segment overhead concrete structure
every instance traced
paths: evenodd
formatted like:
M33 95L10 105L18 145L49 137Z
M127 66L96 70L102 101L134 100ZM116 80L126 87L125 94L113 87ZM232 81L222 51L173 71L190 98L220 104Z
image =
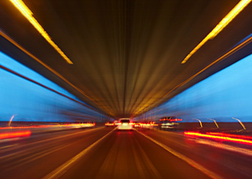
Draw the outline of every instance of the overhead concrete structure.
M113 117L126 117L139 115L161 104L201 80L248 55L251 54L252 40L249 36L252 32L252 3L248 4L217 36L209 40L196 51L184 65L180 63L240 1L234 0L217 1L213 0L186 0L159 1L123 0L116 1L64 0L57 1L45 0L23 0L24 4L29 8L34 18L43 28L51 39L72 63L67 63L64 58L34 27L16 8L9 0L2 0L0 4L0 50L55 82L86 103Z

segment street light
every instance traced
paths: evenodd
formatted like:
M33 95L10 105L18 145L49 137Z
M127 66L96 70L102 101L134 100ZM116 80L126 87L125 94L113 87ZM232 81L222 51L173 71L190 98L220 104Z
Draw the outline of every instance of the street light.
M203 128L203 126L201 120L194 118L192 119L197 120L198 120L200 124L201 128Z
M11 125L12 121L16 114L14 116L13 114L9 121L8 126L11 127Z
M216 120L208 118L209 120L213 120L217 128L219 128L218 124L217 124Z
M236 120L240 123L244 130L246 130L245 126L243 124L239 119L232 117L232 118Z

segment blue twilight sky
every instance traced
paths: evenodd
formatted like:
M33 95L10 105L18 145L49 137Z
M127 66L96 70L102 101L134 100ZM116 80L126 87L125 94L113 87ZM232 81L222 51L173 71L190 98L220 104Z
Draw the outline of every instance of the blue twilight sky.
M31 82L15 75L0 68L0 121L8 121L12 115L15 115L13 121L17 120L20 121L69 121L79 119L79 120L100 116L102 115L85 107L80 104L66 98ZM54 83L28 68L11 58L1 52L0 53L0 64L12 70L36 81L57 91L77 100L79 100L76 97Z
M240 119L245 122L252 122L252 55L250 55L228 67L218 72L184 91L160 106L150 111L149 114L154 114L155 118L174 115L180 117L186 122L190 121L193 122L192 118L196 118L200 119L205 122L210 121L206 118L212 118L221 121L237 122L232 119L232 117L236 117Z

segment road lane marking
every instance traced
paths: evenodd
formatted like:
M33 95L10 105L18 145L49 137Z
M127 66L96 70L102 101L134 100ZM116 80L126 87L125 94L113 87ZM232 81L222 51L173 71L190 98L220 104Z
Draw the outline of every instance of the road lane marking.
M113 171L114 173L113 167L110 167L114 165L115 165L119 149L120 143L121 143L121 139L118 137L116 137L115 141L109 151L109 152L103 162L100 168L97 172L95 179L100 179L105 178L107 177L103 174L105 173L110 174L114 174ZM119 146L118 144L119 142Z
M75 135L88 132L104 128L106 127L99 127L91 129L78 132L64 135L62 137L61 135L56 137L47 139L40 141L39 141L29 144L26 145L32 145L43 142L47 142L48 141L57 139L67 137L74 135Z
M44 177L43 178L43 179L47 179L58 178L64 174L73 164L81 158L89 151L100 142L108 136L115 130L118 128L114 128L114 129L95 142L85 149L69 160L54 170Z
M140 134L144 136L146 138L150 140L164 149L175 156L189 164L203 173L211 178L218 179L222 179L222 177L215 173L209 170L203 166L191 159L187 157L182 154L179 153L165 145L144 134L143 133L138 131L139 130L133 129L136 131Z
M162 177L155 167L152 163L149 158L145 152L137 139L135 140L137 144L137 145L139 148L141 152L141 154L143 157L145 161L145 162L154 176L155 179L162 179Z
M178 145L182 146L183 147L187 147L187 145L180 142L176 142L178 141L173 137L183 137L184 139L184 134L178 134L173 136L173 134L176 134L172 132L159 131L158 130L159 134L155 134L155 135L159 135L157 136L170 141L177 144ZM162 135L162 133L165 134L167 135Z
M19 167L24 165L25 164L29 163L43 157L52 153L58 150L60 150L74 144L75 143L80 142L78 141L76 142L74 142L67 145L62 145L52 148L48 149L43 151L27 157L12 163L11 164L11 169ZM25 161L26 160L28 161ZM23 161L25 162L22 162ZM20 163L21 162L23 163Z
M9 145L1 147L0 146L0 150L3 149L4 149L18 145L19 144L12 144L14 145Z
M176 132L164 130L156 129L155 131L159 132L160 133L171 134L177 136L184 136L184 134L180 132Z
M17 167L21 166L27 163L37 159L36 157L42 155L44 154L42 153L45 153L49 151L54 150L57 148L58 148L58 146L50 149L44 150L42 152L36 153L27 157L23 158L19 159L21 160L16 160L12 162L7 162L5 161L6 164L4 166L10 170ZM14 159L12 158L8 159L10 158L7 159L12 160ZM27 160L29 161L24 161Z
M97 127L99 128L95 128L79 132L69 134L61 136L59 136L52 138L47 139L39 141L38 141L24 145L20 145L15 148L18 148L25 147L27 148L23 151L20 151L12 153L8 155L1 156L0 159L0 160L11 157L12 156L14 156L24 153L24 155L27 153L29 153L28 148L26 147L36 144L39 144L45 142L51 141L57 139L68 137L75 135L76 135L88 132L97 130L105 128L106 127ZM33 148L29 148L32 149L33 151ZM35 147L37 147L36 145Z
M138 156L135 148L131 139L131 144L133 152L134 157L138 172L140 176L140 178L145 179L146 178L144 172L143 166L141 164L140 160Z
M221 149L230 151L243 154L244 155L252 156L252 150L244 148L234 146L226 144L221 143L208 140L202 139L196 139L198 140L193 140L196 142L200 144L208 145L214 147L219 148Z

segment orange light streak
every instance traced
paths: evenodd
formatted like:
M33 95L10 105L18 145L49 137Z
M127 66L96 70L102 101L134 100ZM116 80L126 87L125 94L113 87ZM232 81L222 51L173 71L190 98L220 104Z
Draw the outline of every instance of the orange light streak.
M185 58L181 63L182 64L186 63L189 58L200 48L209 40L212 39L226 27L241 11L252 1L250 0L241 0L227 15L223 18L209 34L193 49Z
M34 27L44 38L60 55L64 58L67 63L72 64L74 63L64 54L64 53L52 40L48 34L38 22L33 16L33 15L32 11L28 8L22 0L10 0L13 4L21 13Z

